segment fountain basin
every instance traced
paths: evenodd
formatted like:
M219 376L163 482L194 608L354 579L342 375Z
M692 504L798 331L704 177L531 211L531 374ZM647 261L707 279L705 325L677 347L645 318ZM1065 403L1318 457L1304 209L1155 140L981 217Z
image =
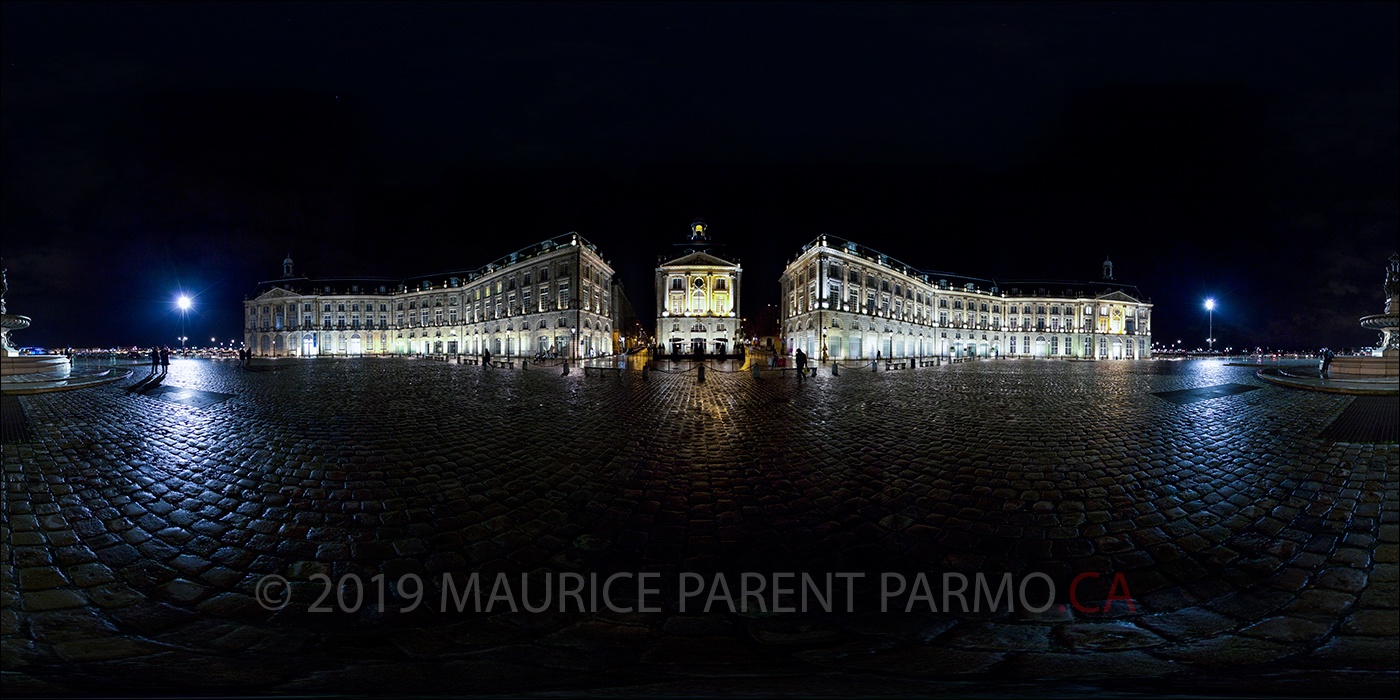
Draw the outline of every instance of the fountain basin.
M10 377L15 375L65 373L70 369L70 363L67 357L60 355L23 355L16 353L10 345L8 336L11 331L21 330L28 327L31 321L28 317L5 313L0 315L0 376Z
M1340 378L1354 377L1361 378L1376 378L1391 377L1400 379L1400 356L1380 357L1336 357L1329 366L1329 376Z

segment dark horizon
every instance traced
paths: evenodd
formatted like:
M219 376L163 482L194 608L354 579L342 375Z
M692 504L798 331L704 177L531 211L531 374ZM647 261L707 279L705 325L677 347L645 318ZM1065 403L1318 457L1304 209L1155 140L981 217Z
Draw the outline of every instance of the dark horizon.
M1355 5L690 5L146 5L5 3L3 219L8 311L34 318L13 340L23 346L171 345L180 325L173 299L181 289L196 294L187 336L241 339L241 301L259 281L276 278L287 253L308 276L406 277L477 266L545 238L577 230L613 264L640 319L652 315L651 270L697 215L744 265L743 315L778 300L778 273L801 246L825 232L858 242L917 267L976 277L1094 280L1104 258L1155 303L1154 342L1204 345L1207 297L1214 297L1217 347L1351 347L1376 342L1356 319L1381 312L1385 260L1397 248L1397 12L1395 4Z

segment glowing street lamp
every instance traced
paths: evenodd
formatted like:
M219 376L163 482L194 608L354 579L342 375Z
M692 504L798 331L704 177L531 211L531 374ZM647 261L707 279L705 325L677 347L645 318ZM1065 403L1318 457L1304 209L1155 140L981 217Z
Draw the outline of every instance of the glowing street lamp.
M182 341L182 351L186 340L185 332L186 330L187 312L192 307L192 301L186 294L181 294L177 297L176 304L181 313L181 331L182 335L178 338Z
M1214 298L1205 300L1205 307L1208 311L1208 336L1207 340L1209 349L1213 352L1213 310L1215 306Z

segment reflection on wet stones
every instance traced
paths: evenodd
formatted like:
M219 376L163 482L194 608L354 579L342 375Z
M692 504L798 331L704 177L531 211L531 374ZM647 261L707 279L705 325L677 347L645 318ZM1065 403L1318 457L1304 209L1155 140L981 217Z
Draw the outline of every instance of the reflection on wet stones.
M1174 668L1262 669L1281 662L1338 669L1352 652L1356 668L1385 670L1395 661L1365 645L1394 635L1397 557L1396 447L1308 440L1346 399L1258 386L1247 370L1183 363L986 362L886 373L820 374L803 383L714 372L703 385L678 374L604 381L532 370L509 372L434 363L367 358L350 362L280 362L276 372L246 373L200 361L172 365L170 384L230 398L196 408L129 395L117 387L23 398L35 441L5 451L7 542L3 613L6 665L80 688L222 687L315 692L434 689L449 666L476 674L456 689L600 687L706 675L879 673L912 678L1097 678L1095 667L1156 679ZM1002 610L974 615L879 614L873 589L859 588L854 612L818 616L678 615L672 600L657 614L444 614L424 606L410 613L399 579L420 576L426 603L440 604L442 575L652 571L671 577L684 572L848 571L1049 573L1063 591L1077 574L1125 572L1136 603L1091 613L1064 606L1038 614ZM372 595L357 613L308 614L322 588L313 575L338 580L357 575ZM274 614L257 603L255 585L261 574L284 575L295 588L289 608ZM1250 390L1177 406L1151 395L1223 384L1249 385ZM240 654L289 654L293 662L255 677ZM1098 608L1109 592L1107 579L1083 583L1079 602ZM141 674L155 661L179 667L121 687L122 674ZM376 577L383 575L385 610L379 613Z

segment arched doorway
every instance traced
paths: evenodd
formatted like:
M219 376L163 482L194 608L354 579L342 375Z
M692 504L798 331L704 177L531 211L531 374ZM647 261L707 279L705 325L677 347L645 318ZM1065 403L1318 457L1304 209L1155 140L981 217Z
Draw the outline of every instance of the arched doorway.
M362 340L357 333L351 336L349 343L349 354L354 355L358 355L362 354Z

